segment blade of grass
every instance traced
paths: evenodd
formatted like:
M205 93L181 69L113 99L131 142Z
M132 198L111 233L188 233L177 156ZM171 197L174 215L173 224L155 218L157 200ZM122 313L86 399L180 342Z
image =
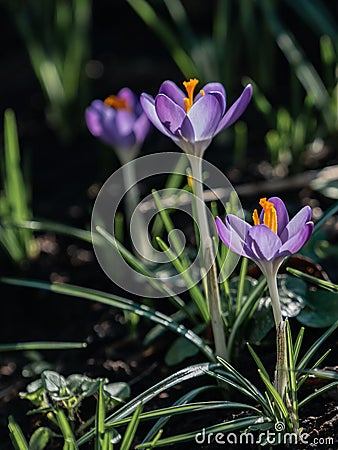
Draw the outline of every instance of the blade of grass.
M247 346L257 366L269 381L270 379L270 378L261 360L258 356L256 352L253 350L252 346L248 343L247 342Z
M9 416L8 421L8 427L10 432L10 436L13 444L16 450L29 450L29 447L20 427L16 422L12 416Z
M219 386L210 385L212 386L203 386L192 390L178 399L173 405L174 406L184 405L194 398L200 394L208 391L212 389L219 389ZM153 426L147 434L143 440L144 443L154 438L155 439L158 432L162 431L161 430L170 419L172 415L168 415L170 416L160 418Z
M269 379L265 376L261 370L259 370L259 373L268 391L271 395L275 401L279 408L280 413L281 413L284 420L288 420L288 412L286 407L281 397L277 391L274 387Z
M172 416L189 413L200 411L216 410L221 409L242 409L240 410L248 409L254 411L258 413L261 412L255 407L242 403L226 401L209 401L205 402L201 402L181 405L172 406L167 408L153 410L140 415L140 420L150 420L162 417ZM130 422L133 418L128 418L112 423L106 427L117 427L125 424Z
M207 427L202 430L196 430L192 432L187 433L173 436L159 440L156 445L158 447L163 447L171 445L196 439L196 435L204 433L207 435L220 432L225 433L232 433L238 430L243 430L251 426L254 426L259 424L270 423L271 419L266 417L258 416L249 416L249 417L232 420ZM146 448L151 444L148 442L137 445L135 448L140 449Z
M299 403L298 407L301 408L307 404L309 402L315 398L332 389L337 386L338 386L338 381L331 383L318 389L300 402Z
M94 450L103 450L105 443L105 422L104 424L106 414L105 407L103 389L103 379L100 379L99 390L97 402L95 421L95 437Z
M178 309L183 310L186 314L193 322L193 323L197 323L193 315L182 299L178 296L170 289L164 284L157 281L152 273L131 253L127 249L105 230L98 226L97 231L107 242L120 252L125 261L130 264L133 268L146 277L149 282L154 288L167 295L169 299Z
M135 411L127 428L122 442L121 445L120 450L130 450L131 446L139 424L141 411L142 411L143 407L142 403L140 403Z
M126 0L129 4L150 29L159 37L166 46L175 62L187 79L198 75L198 71L189 55L187 53L182 47L175 34L167 24L157 15L155 11L147 1L143 0Z
M123 406L117 411L106 418L106 424L113 423L124 418L133 413L140 403L144 404L152 399L165 390L167 390L177 384L205 374L205 371L216 367L217 365L205 363L190 366L175 373L151 387ZM81 445L91 439L95 430L91 430L78 440L78 445Z
M20 342L16 343L0 344L0 352L16 351L37 350L56 350L77 349L87 348L87 343L83 342L24 342Z
M338 285L312 276L304 273L296 269L291 268L287 266L286 270L293 275L319 287L328 290L332 292L338 292Z
M303 357L297 367L297 370L301 370L305 369L307 365L313 356L315 355L319 348L330 335L337 329L338 325L338 321L336 321L310 348Z
M168 259L182 277L192 298L204 321L208 324L210 317L206 302L200 290L196 284L192 279L188 271L185 267L168 246L163 242L161 238L157 237L157 241L161 249L168 255Z
M56 418L61 431L65 442L64 449L71 450L77 450L78 448L77 444L70 425L63 411L59 408L58 407L55 411Z
M186 328L182 325L175 322L168 316L158 311L152 309L144 305L136 303L131 300L116 296L100 291L72 285L60 284L56 284L40 281L35 281L22 279L8 278L2 278L0 281L14 285L41 289L67 295L74 297L81 298L101 303L127 311L133 312L138 315L146 318L154 322L162 325L179 335L184 337L199 348L204 355L211 361L216 361L211 348L206 345L202 339L191 330Z

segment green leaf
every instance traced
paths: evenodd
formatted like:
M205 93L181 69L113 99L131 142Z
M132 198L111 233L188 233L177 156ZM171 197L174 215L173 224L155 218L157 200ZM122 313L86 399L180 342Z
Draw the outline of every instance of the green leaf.
M63 411L64 410L62 410L58 408L55 412L58 424L64 438L64 445L63 450L78 450L78 447L74 436L70 425Z
M15 351L40 350L57 350L74 349L78 349L85 348L88 346L85 342L80 343L70 342L21 342L23 343L17 342L19 343L0 344L0 352Z
M142 403L140 403L133 414L132 418L126 430L123 440L121 444L120 450L130 450L132 443L133 440L136 433L137 429L140 419L140 415L142 411L143 406Z
M69 390L75 395L80 395L83 397L89 397L93 395L98 391L100 383L100 379L92 379L84 375L78 374L73 374L66 378L66 383ZM105 382L109 381L106 378Z
M179 383L204 375L208 369L212 369L218 365L214 364L204 363L190 366L175 373L151 387L123 406L117 411L110 415L106 420L106 424L112 424L113 427L116 421L123 419L133 413L140 403L145 404L160 393ZM92 438L94 430L88 432L78 440L78 445L82 445Z
M166 354L165 359L165 363L170 366L176 365L188 358L194 356L198 353L198 349L188 341L186 339L179 337L173 343Z
M338 320L338 293L318 289L314 291L308 291L306 299L306 306L297 317L297 318L303 325L311 327L322 328L328 327Z
M103 381L102 378L99 382L99 392L96 411L95 422L95 450L103 450L104 446L105 426L105 422L104 424L106 414L105 407L103 389Z
M44 387L51 397L55 400L62 400L70 397L71 394L67 388L67 384L66 380L63 376L56 372L48 370L45 370L41 376L42 382Z
M29 447L27 442L23 434L21 429L12 416L9 416L8 423L8 427L10 432L10 436L13 444L16 450L29 450Z
M1 281L11 284L42 289L75 297L82 298L116 307L126 311L130 311L135 313L163 326L179 335L183 336L188 340L194 343L209 360L216 361L212 351L197 334L180 324L175 322L172 318L158 311L156 311L146 306L118 296L91 289L65 284L53 284L45 282L11 278L2 278Z
M120 402L125 400L130 397L131 390L128 384L124 382L114 382L116 383L112 383L104 385L103 390L104 394L108 397L114 400L116 400Z
M45 449L53 433L52 432L49 428L45 427L41 427L37 429L36 429L32 435L29 442L29 450L41 450Z
M211 433L216 433L220 432L225 433L232 433L238 430L242 430L243 431L249 427L252 426L265 423L270 423L271 419L266 417L258 416L249 416L249 417L232 420L226 422L222 422L212 426L190 432L161 439L157 442L156 447L164 447L168 448L168 446L173 444L195 440L197 436L201 436L200 441L203 437L203 434L207 435ZM134 448L139 449L148 448L151 444L151 442L147 442L138 445Z

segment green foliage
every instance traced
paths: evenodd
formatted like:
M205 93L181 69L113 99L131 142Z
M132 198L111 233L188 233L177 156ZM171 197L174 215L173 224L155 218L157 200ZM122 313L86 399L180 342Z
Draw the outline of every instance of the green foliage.
M46 102L46 115L49 122L57 131L62 139L70 139L79 128L79 124L83 123L82 115L87 102L88 89L85 74L85 64L88 59L90 46L89 41L89 30L91 18L91 0L50 0L42 3L38 0L12 0L5 3L20 34L27 49L33 69L42 89Z
M20 263L27 259L30 259L36 256L38 251L32 232L27 229L18 229L17 224L30 219L32 215L30 208L30 189L24 179L22 171L18 135L15 115L12 110L6 109L4 116L4 149L0 159L1 188L0 195L0 244L15 263Z

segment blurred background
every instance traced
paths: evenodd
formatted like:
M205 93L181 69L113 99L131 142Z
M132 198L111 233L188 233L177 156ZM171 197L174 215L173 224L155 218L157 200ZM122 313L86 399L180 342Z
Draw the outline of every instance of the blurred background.
M155 95L162 81L170 78L179 85L186 79L195 76L202 82L219 81L226 87L229 105L249 81L254 84L254 98L242 121L219 136L205 156L226 173L234 183L280 178L337 162L337 50L338 44L337 3L327 0L224 0L205 2L189 0L125 0L92 2L88 0L3 0L0 4L0 26L2 36L1 117L8 107L16 113L21 149L21 161L26 181L31 187L34 215L62 220L67 216L78 217L87 213L88 196L95 196L95 189L118 165L113 152L90 135L84 124L84 110L94 98L103 99L127 85L138 94L145 92ZM155 130L143 147L143 153L177 149Z

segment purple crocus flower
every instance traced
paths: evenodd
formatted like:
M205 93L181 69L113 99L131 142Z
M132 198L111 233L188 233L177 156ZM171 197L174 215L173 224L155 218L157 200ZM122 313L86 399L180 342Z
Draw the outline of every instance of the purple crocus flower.
M87 125L91 133L106 143L114 147L119 153L128 151L135 154L139 149L148 133L151 125L136 96L129 88L123 88L116 95L111 95L103 101L99 100L94 100L90 106L86 109L85 116Z
M283 201L277 197L273 197L268 199L263 198L259 201L262 209L259 216L256 209L253 214L253 226L241 219L231 214L226 215L225 225L220 218L216 217L216 227L219 237L230 250L240 255L248 258L254 261L260 268L267 279L273 306L276 325L280 323L282 317L280 307L276 282L277 271L285 257L297 253L301 248L309 239L312 233L314 225L311 220L312 212L309 206L303 207L290 221L287 210Z
M256 208L253 214L254 225L252 226L243 220L231 214L226 215L225 225L219 217L216 218L216 226L218 234L221 239L229 249L238 254L249 258L255 262L264 272L264 268L271 265L277 270L285 257L296 253L308 240L312 233L314 224L311 220L312 212L310 207L306 206L300 210L292 220L289 220L288 212L283 201L277 197L273 197L268 199L263 198L259 201L262 209L259 217Z
M215 135L235 122L244 112L251 98L253 88L249 84L233 105L226 112L226 96L224 86L220 83L214 82L206 84L194 98L194 91L199 81L195 79L183 82L186 92L185 94L172 80L163 82L155 99L144 92L141 96L141 104L150 121L163 133L168 136L186 153L201 157Z

